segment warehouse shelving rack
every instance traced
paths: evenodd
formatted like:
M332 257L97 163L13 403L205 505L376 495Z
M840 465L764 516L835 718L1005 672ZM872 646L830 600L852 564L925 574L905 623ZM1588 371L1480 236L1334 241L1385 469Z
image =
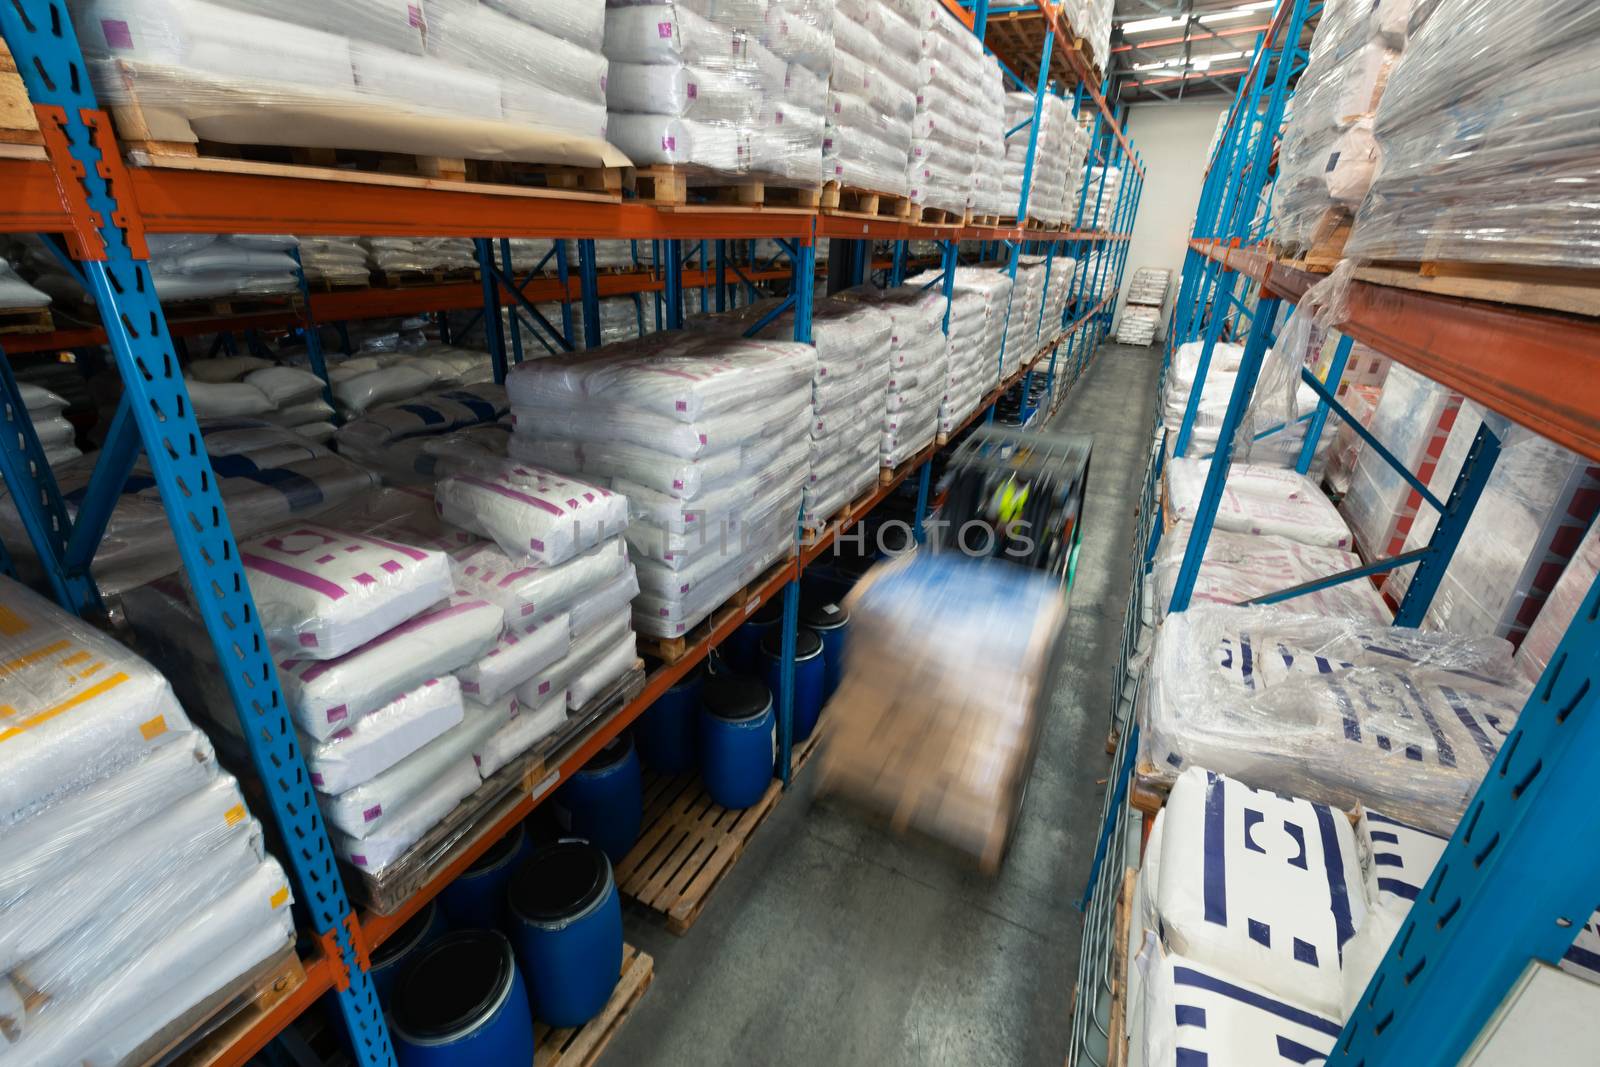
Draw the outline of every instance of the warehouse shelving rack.
M1329 412L1345 420L1442 515L1428 546L1256 600L1274 602L1411 563L1418 567L1395 619L1396 626L1420 624L1499 450L1490 429L1481 429L1451 493L1441 501L1345 411L1335 397L1352 342L1358 341L1589 459L1600 460L1600 320L1510 304L1429 294L1341 276L1331 281L1285 265L1263 243L1272 233L1268 199L1285 91L1306 60L1298 42L1313 8L1301 0L1281 0L1209 165L1166 355L1187 342L1204 344L1174 454L1184 455L1212 350L1227 327L1245 346L1169 610L1188 605L1232 457L1235 433L1249 407L1260 367L1283 312L1307 314L1336 294L1338 345L1325 382L1303 370L1300 378L1318 394L1297 468L1304 474ZM1592 846L1600 826L1589 795L1600 763L1600 591L1598 580L1588 593L1376 974L1339 1037L1328 1064L1386 1067L1455 1063L1463 1058L1530 964L1557 962L1591 912L1600 875L1600 854ZM1123 663L1112 720L1124 722L1095 866L1084 898L1102 918L1121 872L1102 858L1115 854L1139 739L1127 691L1140 683ZM1144 532L1135 562L1149 566L1161 529L1159 483L1166 446L1157 430L1140 519ZM1139 647L1141 569L1137 567L1124 644L1125 659Z
M693 644L684 658L651 672L640 695L567 748L544 780L463 843L438 873L391 915L358 914L346 893L304 766L179 366L174 337L209 332L333 324L365 317L480 309L500 378L522 348L514 325L508 349L496 310L553 300L565 304L562 324L537 324L545 340L572 343L579 324L589 341L598 340L598 301L602 296L656 294L668 328L682 325L684 288L710 286L718 298L741 286L787 282L797 339L809 340L817 239L858 241L858 261L904 280L910 240L939 241L944 295L949 299L958 240L1010 246L1012 271L1025 241L1039 250L1117 249L1101 266L1118 284L1138 197L1124 184L1108 231L1040 233L1018 227L927 226L806 212L686 211L460 183L405 184L247 171L229 173L125 164L109 116L96 102L63 0L21 0L0 6L0 28L21 72L43 133L44 148L6 146L0 157L0 232L61 235L102 320L100 325L7 342L21 356L107 345L125 389L77 515L70 515L27 417L8 358L0 358L0 465L51 591L70 611L103 620L106 608L89 569L122 488L142 452L153 474L203 622L227 671L227 687L248 728L244 733L314 946L307 954L306 980L241 1033L216 1063L242 1064L325 993L335 992L357 1063L390 1065L395 1059L366 967L371 951L707 655L738 623L727 619ZM170 328L150 280L147 233L461 236L479 241L481 281L414 288L305 293L302 306L275 313L198 320ZM916 476L919 524L929 499L932 445L885 477L870 497L797 546L793 559L769 572L753 591L756 604L783 597L785 625L781 742L788 751L799 575L866 514ZM1069 385L1087 368L1107 318L1106 300L1091 301L1081 276L1060 323L1038 323L1036 351L984 398L966 424L983 416L1006 389L1047 365ZM562 253L556 277L524 280L501 240L514 237L575 238L583 243L576 271ZM655 244L660 269L612 274L594 270L593 239L624 238ZM1096 107L1096 152L1139 164L1099 85L1084 85L1074 99ZM782 241L788 263L750 272L729 263L730 242ZM1055 5L1048 5L1049 39L1071 33ZM955 17L982 37L983 20L945 0ZM888 263L870 263L873 240L896 242ZM1 545L0 568L17 573ZM683 267L698 250L701 270ZM1052 91L1042 74L1036 92Z

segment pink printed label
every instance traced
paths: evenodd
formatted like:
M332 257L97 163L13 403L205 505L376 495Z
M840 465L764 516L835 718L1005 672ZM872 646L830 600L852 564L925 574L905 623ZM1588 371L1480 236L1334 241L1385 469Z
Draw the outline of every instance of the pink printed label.
M674 151L676 147L675 135L668 135L663 137L661 142L663 150L668 151Z
M342 704L328 710L326 714L327 720L330 723L338 722L343 720L348 717L347 705Z
M422 12L420 6L415 4L407 4L408 21L409 25L414 28L420 28L423 24Z
M661 39L670 39L673 35L673 24L669 21L658 23L658 34Z
M324 778L319 772L311 772L310 779L313 785L319 787L324 784Z
M298 642L301 647L313 648L318 646L318 640L316 635L311 633L303 633L298 635Z
M352 862L358 866L363 867L367 866L367 861L365 856L361 854L352 854L351 858Z
M688 82L686 89L686 94L688 99L693 100L697 99L698 92L696 83L692 82Z
M367 822L373 821L382 815L382 807L380 803L367 809L363 813L363 820Z
M108 47L120 49L132 49L134 45L130 27L126 21L110 19L101 19L102 31Z
M675 407L677 411L687 411L687 405L686 401L680 400L675 402Z
M539 694L542 696L546 695L550 689L550 681L543 681L539 687Z

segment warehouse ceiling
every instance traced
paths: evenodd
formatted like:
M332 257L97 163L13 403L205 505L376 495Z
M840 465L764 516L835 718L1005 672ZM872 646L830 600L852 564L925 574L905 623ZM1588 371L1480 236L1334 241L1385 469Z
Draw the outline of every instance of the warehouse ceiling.
M1123 103L1146 103L1234 94L1241 77L1249 70L1256 43L1271 21L1275 0L1115 0L1109 72L1114 82L1111 98Z

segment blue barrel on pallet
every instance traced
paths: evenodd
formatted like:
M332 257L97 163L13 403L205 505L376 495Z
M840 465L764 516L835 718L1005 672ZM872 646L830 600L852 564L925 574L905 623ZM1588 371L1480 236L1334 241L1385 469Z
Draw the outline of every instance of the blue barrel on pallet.
M702 687L702 708L700 717L701 777L707 792L716 803L728 809L743 809L756 803L766 792L774 772L777 749L775 707L768 687L757 678L739 675L707 675Z
M503 925L505 892L517 860L524 851L525 831L520 823L497 841L440 894L439 899L452 926L459 929L472 928L498 928Z
M792 720L792 743L798 744L808 739L817 724L824 700L825 666L822 641L816 632L802 625L796 631L793 711ZM775 702L779 699L782 661L782 632L774 629L765 636L762 647L764 677Z
M800 623L818 633L823 645L824 675L823 700L824 705L830 699L841 681L849 627L849 615L847 610L837 603L813 601L802 605Z
M399 1067L472 1067L487 1063L531 1063L536 1047L527 991L509 940L497 930L465 930L447 934L423 948L400 973L394 987L390 1026Z
M623 947L621 907L611 867L604 851L590 842L568 837L537 849L519 865L509 886L508 905L518 959L528 979L534 1016L554 1028L579 1027L603 1010L620 976Z
M698 765L698 718L701 696L702 670L697 667L662 694L636 721L633 732L638 754L645 767L664 775L674 775L692 770Z
M758 676L761 669L760 646L767 633L777 630L781 627L783 609L781 597L776 597L766 602L747 620L734 630L717 650L721 658L734 674Z
M380 1004L385 1011L389 1009L396 980L406 964L431 942L447 931L443 913L436 900L431 900L371 954L369 972L376 988Z
M604 850L613 863L621 862L638 837L642 819L642 783L640 763L631 738L624 733L608 743L561 787L551 801L572 835L592 842Z

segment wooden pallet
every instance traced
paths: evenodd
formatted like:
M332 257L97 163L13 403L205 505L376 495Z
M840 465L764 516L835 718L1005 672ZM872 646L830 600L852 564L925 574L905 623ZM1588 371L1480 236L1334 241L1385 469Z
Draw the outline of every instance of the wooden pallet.
M773 564L755 579L738 590L702 622L683 635L675 637L655 637L639 633L636 638L637 646L642 654L650 656L666 664L676 663L687 655L689 650L703 640L726 619L735 614L750 614L755 611L760 590L778 570L795 566L793 558L789 557Z
M1128 952L1130 934L1132 901L1135 894L1136 872L1132 867L1124 870L1115 909L1112 936L1111 1010L1109 1020L1108 1050L1106 1067L1123 1067L1128 1061L1129 961Z
M444 284L467 281L474 282L481 280L481 274L477 268L436 268L428 270L396 271L392 272L374 271L371 277L371 284L376 287L391 288L409 288Z
M716 805L705 791L696 772L664 777L645 771L643 828L637 843L616 868L616 879L622 893L638 904L663 916L673 934L685 934L702 913L712 893L743 853L754 832L771 814L784 792L776 778L753 806L736 812ZM812 737L792 753L791 777L807 764L820 743L820 731L814 731Z
M368 288L370 283L365 279L357 281L352 278L342 278L334 279L308 276L306 280L308 289L318 292L340 292L351 291Z
M820 204L820 211L825 214L870 219L890 219L903 220L909 218L914 207L907 196L877 192L843 185L837 182L826 182L823 187Z
M0 334L30 334L51 332L55 327L49 307L0 309Z
M797 187L769 181L758 175L745 176L718 174L697 168L664 165L636 169L626 187L630 187L636 199L662 207L689 210L739 209L744 211L762 209L792 212L811 212L819 209L824 190L817 187Z
M43 146L43 140L33 108L15 62L4 41L0 39L0 144Z
M611 1039L620 1028L653 980L653 958L626 942L623 948L621 976L608 1002L597 1016L580 1028L555 1029L536 1021L534 1067L589 1067L597 1062Z
M963 226L967 224L967 216L965 212L953 212L927 205L913 205L908 221L914 225L939 226Z
M1297 269L1315 273L1330 273L1343 258L1343 250L1352 226L1352 218L1348 210L1338 205L1325 210L1312 229L1310 245L1299 256L1281 260L1286 265Z
M156 1034L139 1049L131 1061L139 1063L170 1062L176 1067L208 1067L223 1060L240 1037L253 1028L307 980L304 967L292 947L288 946L241 977L231 985L207 998Z
M1448 261L1426 261L1421 263L1377 264L1357 269L1355 277L1360 280L1435 294L1542 308L1590 316L1600 316L1600 269L1573 269Z
M287 313L299 309L301 303L297 294L276 296L233 296L217 298L174 301L162 304L169 320L222 317L238 315ZM85 316L93 322L93 310L85 309Z
M1009 225L1003 216L995 214L969 215L969 226L998 227Z

